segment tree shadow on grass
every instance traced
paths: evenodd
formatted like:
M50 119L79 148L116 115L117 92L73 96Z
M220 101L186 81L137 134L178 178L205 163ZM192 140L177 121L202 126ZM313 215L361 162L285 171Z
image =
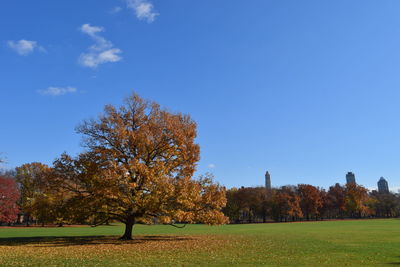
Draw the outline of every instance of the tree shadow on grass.
M398 259L399 257L399 261L386 263L388 265L400 265L400 256L397 256Z
M48 236L46 237L24 237L4 238L0 238L0 246L14 246L29 245L35 247L64 247L73 246L96 245L118 245L137 244L153 242L172 242L193 240L193 237L171 236L138 236L131 240L126 241L118 240L118 236L63 236L59 237L53 236Z

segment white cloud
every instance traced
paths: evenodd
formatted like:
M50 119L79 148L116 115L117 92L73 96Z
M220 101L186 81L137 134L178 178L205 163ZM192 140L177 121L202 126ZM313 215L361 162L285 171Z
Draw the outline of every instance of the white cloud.
M116 6L112 8L109 12L109 13L114 14L116 14L122 11L122 7L118 6Z
M27 55L33 52L34 52L34 50L44 51L44 48L38 45L36 41L32 41L21 39L23 40L15 41L9 41L7 42L8 46L20 55Z
M400 187L391 187L388 189L392 192L396 193L400 193Z
M38 92L43 95L58 96L59 96L71 93L76 93L77 91L78 90L74 87L48 87L47 89L43 90L39 90Z
M90 24L86 24L82 25L81 28L80 28L82 32L87 34L93 37L97 36L96 35L96 33L103 32L104 30L104 28L102 27L92 26Z
M104 38L97 33L104 32L104 28L100 27L92 26L89 24L85 24L81 26L80 31L90 36L95 42L95 44L88 48L88 52L82 53L79 59L80 64L84 66L94 68L101 64L109 62L119 62L122 58L118 55L123 52L119 48L114 48L114 45L109 41Z
M150 23L154 21L155 19L159 14L160 13L155 12L154 9L154 5L148 0L126 0L127 4L127 7L131 9L135 12L136 17L140 20L145 20Z
M212 169L216 168L216 165L212 163L208 165L208 168Z
M81 64L85 66L94 68L101 64L109 62L117 62L121 60L121 57L117 54L121 53L121 50L119 49L114 48L114 49L105 50L105 51L97 53L91 52L82 54L79 60Z

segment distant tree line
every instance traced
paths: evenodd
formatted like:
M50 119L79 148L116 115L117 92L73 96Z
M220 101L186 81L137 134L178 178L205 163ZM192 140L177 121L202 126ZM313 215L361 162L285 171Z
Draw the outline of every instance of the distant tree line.
M330 187L327 191L321 188L306 184L300 184L296 186L290 185L268 190L263 187L250 187L234 188L227 190L227 204L223 211L230 219L230 223L248 223L273 221L280 222L311 220L358 218L383 218L398 217L400 214L400 195L392 193L380 193L376 191L369 192L366 188L360 185L352 184L348 184L344 185L336 184Z
M245 187L226 190L227 205L222 210L225 216L229 217L230 223L249 223L273 221L280 222L333 219L360 218L388 218L400 216L400 194L391 193L380 193L375 190L371 192L361 185L351 184L344 185L336 184L327 190L307 184L300 184L296 186L290 185L268 190L263 187ZM0 223L13 224L19 219L20 223L24 222L28 225L32 223L39 224L57 224L61 226L64 224L77 223L96 225L96 224L108 222L107 214L95 214L86 207L82 210L81 202L71 197L74 193L70 190L63 190L59 184L50 182L55 169L40 163L31 163L20 166L14 171L0 172Z

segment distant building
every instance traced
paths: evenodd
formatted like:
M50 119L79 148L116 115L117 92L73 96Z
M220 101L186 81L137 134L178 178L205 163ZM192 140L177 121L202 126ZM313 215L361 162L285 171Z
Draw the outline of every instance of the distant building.
M271 184L271 178L269 172L267 171L265 175L265 187L267 190L271 190L272 189Z
M377 181L378 188L378 192L381 193L389 193L389 190L388 183L382 176L378 182Z
M349 184L356 184L355 177L354 173L350 172L349 171L346 175L346 183Z

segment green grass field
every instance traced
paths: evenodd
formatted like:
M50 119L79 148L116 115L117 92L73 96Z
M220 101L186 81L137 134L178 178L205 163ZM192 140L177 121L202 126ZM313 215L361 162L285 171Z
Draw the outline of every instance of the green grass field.
M389 219L387 220L368 220L267 224L229 225L214 227L199 225L189 225L183 229L177 229L170 226L149 226L141 225L135 226L136 240L125 243L116 239L123 231L122 225L96 227L32 228L0 228L0 266L387 266L400 265L400 220Z

